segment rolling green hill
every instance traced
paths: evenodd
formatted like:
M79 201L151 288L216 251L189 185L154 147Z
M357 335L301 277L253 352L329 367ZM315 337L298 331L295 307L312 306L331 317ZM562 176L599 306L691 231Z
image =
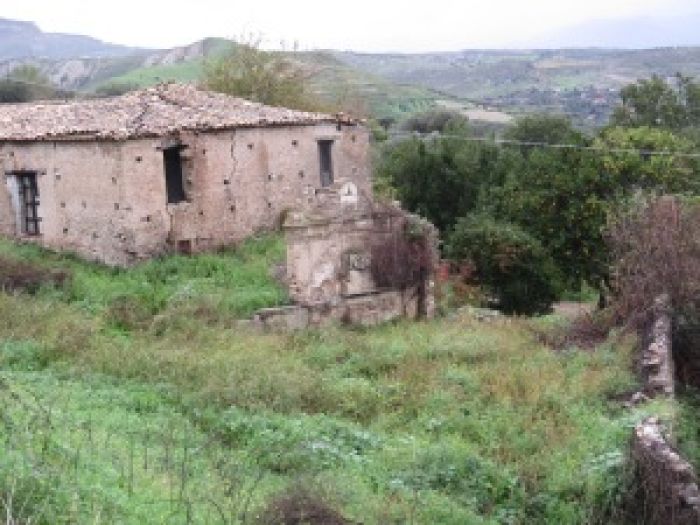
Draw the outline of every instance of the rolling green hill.
M700 47L640 50L568 49L558 50L473 50L445 53L419 54L364 54L348 52L332 52L338 60L355 69L373 74L399 84L420 86L444 93L456 99L468 101L479 106L506 110L511 113L542 111L569 114L580 124L601 125L605 123L612 109L618 102L618 93L620 88L639 79L656 74L666 77L680 73L693 76L700 75Z
M654 74L669 77L679 72L693 76L700 75L700 48L663 48L648 50L604 50L600 49L499 51L492 50L423 54L365 54L349 52L321 51L294 53L295 58L318 72L312 79L313 89L327 100L350 99L377 118L397 118L438 105L465 110L479 110L468 114L476 120L491 120L487 110L504 112L511 115L541 111L566 114L584 128L604 125L618 102L619 90L625 85ZM195 81L201 73L202 58L195 58L174 63L134 69L108 81L145 85L167 80ZM496 112L495 121L503 121Z
M667 77L680 73L692 76L700 76L700 46L640 50L608 49L472 50L439 53L409 54L357 53L349 51L320 50L293 53L293 57L316 73L311 79L312 89L328 102L342 101L344 106L380 119L400 119L412 113L437 106L465 111L471 119L489 121L501 125L514 115L536 112L568 114L580 127L592 128L606 124L612 110L618 104L620 87L655 74ZM196 82L201 78L203 61L222 52L232 42L219 38L209 38L187 45L165 50L141 50L110 46L74 35L58 35L59 55L33 53L30 58L22 58L22 49L33 49L32 45L45 45L46 36L30 23L0 20L0 34L5 26L12 29L12 41L0 49L0 75L6 74L19 65L26 63L36 65L61 89L89 93L106 86L141 87L165 81ZM71 46L77 43L90 50L79 57L69 58Z
M368 72L363 72L345 64L328 52L297 52L289 55L313 73L310 78L311 89L329 103L343 101L348 105L356 107L360 113L369 113L378 118L396 118L432 107L444 96L430 89L418 86L400 85ZM97 89L109 85L121 85L139 87L144 87L167 81L188 82L196 82L202 77L205 60L225 50L227 45L225 41L218 41L216 46L211 46L203 56L170 63L136 68L100 81L87 84L84 89Z

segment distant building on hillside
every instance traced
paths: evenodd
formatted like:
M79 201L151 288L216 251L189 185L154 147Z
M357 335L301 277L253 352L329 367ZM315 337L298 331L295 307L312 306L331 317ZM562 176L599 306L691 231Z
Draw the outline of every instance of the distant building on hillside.
M184 85L168 84L109 99L47 103L0 105L0 168L5 179L0 181L0 235L35 241L48 247L76 252L82 256L116 265L126 265L169 251L194 252L231 244L256 232L275 227L286 210L302 205L320 189L341 178L354 182L360 192L371 193L369 166L369 131L363 126L346 118L266 106Z

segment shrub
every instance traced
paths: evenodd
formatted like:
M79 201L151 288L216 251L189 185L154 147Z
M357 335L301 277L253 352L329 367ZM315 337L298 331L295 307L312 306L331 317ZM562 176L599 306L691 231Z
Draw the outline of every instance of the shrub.
M402 131L412 131L420 133L444 132L449 131L451 127L458 126L465 129L468 125L468 118L459 112L444 109L442 110L433 110L413 115L405 120L400 127Z
M309 88L309 80L312 75L307 66L303 67L293 58L282 53L268 51L261 49L261 39L252 37L233 45L222 54L204 64L204 84L207 89L269 105L305 110L318 110L321 105Z
M621 209L611 220L607 230L607 238L612 254L612 283L614 298L613 304L618 321L640 326L646 323L656 298L663 294L667 294L676 313L694 319L698 318L697 298L700 294L700 242L697 237L697 232L700 227L700 205L664 195L663 197L640 197Z
M378 286L403 290L422 283L433 270L433 250L430 225L415 218L392 209L388 218L396 223L392 233L389 238L375 244L371 248L371 270L373 279Z
M531 314L547 312L551 309L551 305L561 291L561 275L552 259L546 252L540 242L518 226L510 223L498 221L487 215L478 213L469 215L459 220L448 236L446 248L449 257L457 259L470 259L476 268L476 277L493 295L499 308L510 313Z
M21 292L34 293L43 285L62 286L71 275L65 270L53 270L42 267L36 264L25 261L20 262L9 258L0 256L0 289L6 292Z
M263 512L259 521L260 525L349 525L353 523L345 518L329 504L325 496L304 486L295 484L282 493L272 498Z

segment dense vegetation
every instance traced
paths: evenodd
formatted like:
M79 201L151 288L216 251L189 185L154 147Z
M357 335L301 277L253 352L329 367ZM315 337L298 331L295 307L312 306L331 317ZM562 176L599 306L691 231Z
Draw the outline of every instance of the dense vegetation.
M67 95L59 90L53 87L49 79L34 66L24 65L13 69L4 79L0 80L0 103L17 103L26 102L39 99L47 99Z
M259 38L233 45L221 56L212 59L204 65L204 85L209 89L269 105L305 110L319 109L316 97L310 96L307 81L310 74L299 62L282 54L263 50Z
M639 191L696 195L700 193L700 156L696 155L697 142L693 140L696 108L692 103L679 102L669 111L675 115L683 109L685 116L676 116L673 125L655 113L672 90L667 84L664 89L649 89L660 80L642 82L626 90L625 106L619 111L639 119L624 127L618 123L602 130L593 138L576 131L566 118L545 115L524 117L504 133L504 140L501 144L474 138L463 122L447 121L442 132L428 137L416 136L386 142L378 168L378 190L392 192L408 208L425 216L437 225L445 236L447 246L463 244L464 229L456 226L466 217L484 217L483 233L491 232L473 252L483 249L497 257L519 249L507 240L514 238L508 232L518 227L544 247L544 256L554 260L556 271L551 274L552 289L556 290L555 276L562 276L565 288L578 291L585 282L604 292L609 280L609 253L603 235L609 217L616 207ZM504 274L494 286L502 303L509 302L497 289L503 290L508 279L518 281L517 276ZM700 87L684 77L682 91L691 99ZM492 259L486 258L476 269L487 282ZM523 304L517 309L523 313L541 309L541 304ZM533 289L539 286L536 279L530 284ZM503 234L493 224L502 224ZM656 95L656 103L648 101Z
M0 502L15 519L42 523L102 521L140 522L251 522L284 511L292 501L366 523L603 523L618 511L626 480L624 458L630 427L643 414L624 412L613 398L634 384L631 368L633 339L611 339L594 352L554 352L542 344L536 334L554 330L565 322L556 316L535 321L495 318L487 323L466 311L432 322L391 324L369 330L351 331L337 328L287 335L261 334L234 321L252 308L284 300L266 269L281 258L278 239L253 240L235 252L155 261L130 270L115 271L24 246L1 243L3 260L23 260L40 275L63 271L67 278L0 298ZM154 313L127 323L113 311L113 301L123 296ZM156 305L141 294L159 298Z

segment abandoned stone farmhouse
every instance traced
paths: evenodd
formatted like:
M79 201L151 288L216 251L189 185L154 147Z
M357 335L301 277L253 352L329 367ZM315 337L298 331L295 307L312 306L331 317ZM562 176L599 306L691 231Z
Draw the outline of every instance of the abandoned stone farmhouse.
M320 190L341 179L352 181L360 192L370 194L369 133L364 126L348 118L270 107L184 85L167 84L109 99L6 105L0 105L0 234L39 243L52 248L73 251L84 257L115 265L126 265L169 251L194 252L232 244L258 231L275 227L289 209L301 207Z

